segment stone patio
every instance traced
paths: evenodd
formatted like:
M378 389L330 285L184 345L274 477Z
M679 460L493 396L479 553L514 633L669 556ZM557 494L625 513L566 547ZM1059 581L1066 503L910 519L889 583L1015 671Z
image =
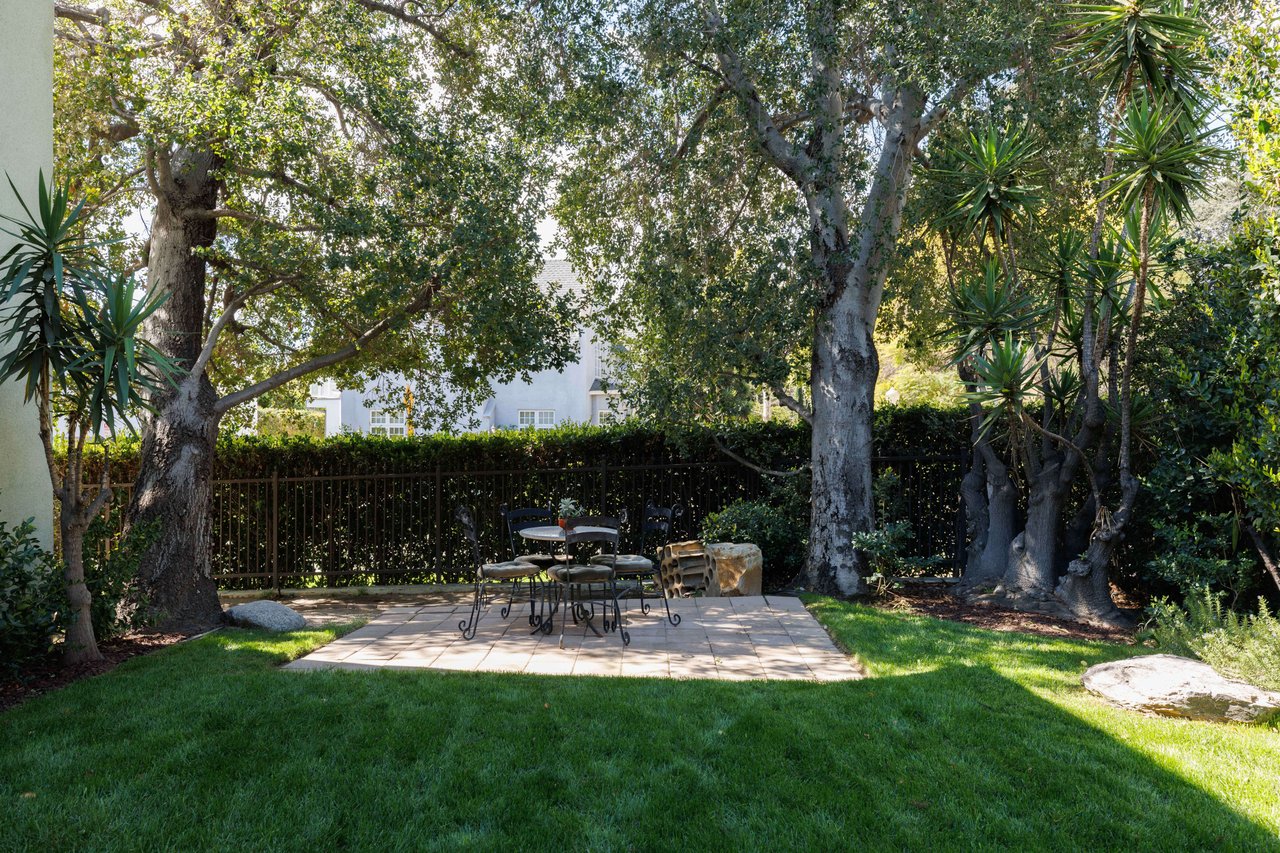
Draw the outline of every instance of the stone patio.
M341 669L430 669L464 671L511 672L546 675L577 675L754 680L840 681L864 677L859 667L836 647L827 633L797 598L772 596L730 598L692 598L671 600L672 610L681 614L681 625L669 626L659 601L647 616L640 613L637 601L631 601L623 617L632 642L625 648L616 633L598 637L582 626L568 626L563 650L559 646L559 635L530 634L527 605L504 621L496 604L483 615L474 640L463 640L457 624L468 615L470 605L456 600L384 608L367 625L286 666L290 670Z

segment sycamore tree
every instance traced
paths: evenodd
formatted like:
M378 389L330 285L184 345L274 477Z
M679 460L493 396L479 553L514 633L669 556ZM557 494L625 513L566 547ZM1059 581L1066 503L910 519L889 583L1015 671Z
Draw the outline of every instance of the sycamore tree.
M159 538L142 560L141 590L160 622L194 630L213 624L220 613L209 561L210 476L219 423L231 410L292 382L322 373L351 381L387 368L412 377L418 410L449 420L487 386L569 358L569 311L533 283L541 259L534 227L544 206L545 157L469 94L486 71L490 42L505 24L480 4L399 0L107 0L93 8L56 2L57 159L96 230L127 236L141 217L144 236L126 244L119 261L139 272L158 307L146 322L145 338L179 368L173 386L153 394L128 523L159 523Z
M874 334L914 172L930 137L952 110L972 99L987 99L1044 62L1052 7L1020 2L784 3L767 0L617 0L563 40L568 47L587 44L592 61L572 66L582 86L598 93L600 120L567 137L558 211L572 259L593 283L608 327L636 368L622 383L640 410L657 418L714 420L743 410L754 391L765 388L812 428L809 586L846 595L862 591L864 568L853 534L873 530L872 411L878 364Z

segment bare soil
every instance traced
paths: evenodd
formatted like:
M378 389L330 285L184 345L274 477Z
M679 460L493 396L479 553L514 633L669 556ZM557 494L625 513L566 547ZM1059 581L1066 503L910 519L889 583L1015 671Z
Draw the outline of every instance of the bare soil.
M946 588L935 584L927 585L908 585L874 602L876 606L912 612L973 625L993 630L1019 632L1043 636L1114 642L1130 644L1134 641L1133 632L1089 625L1040 614L1021 611L988 603L969 603L955 596Z
M104 659L75 666L64 666L56 650L46 661L28 667L19 679L10 680L0 677L0 712L37 696L66 686L76 681L108 672L129 658L149 653L173 644L185 638L182 634L137 633L102 642L99 647Z

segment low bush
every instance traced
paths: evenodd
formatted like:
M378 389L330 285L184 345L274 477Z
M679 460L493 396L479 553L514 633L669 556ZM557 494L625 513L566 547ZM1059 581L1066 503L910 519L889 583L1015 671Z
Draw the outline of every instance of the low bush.
M798 519L783 508L766 502L741 500L730 504L721 511L708 515L701 527L700 538L706 542L727 542L754 543L760 547L763 558L762 584L767 592L786 586L803 568L806 555L807 519Z
M1165 600L1156 601L1149 609L1151 617L1143 636L1164 651L1197 657L1224 674L1270 690L1280 690L1280 620L1260 597L1257 614L1238 613L1223 605L1223 594L1204 589L1197 594L1188 596L1183 607Z
M133 528L127 536L120 537L122 507L117 503L110 512L94 520L86 534L84 560L86 583L92 596L91 612L95 635L99 641L119 636L141 624L142 605L138 595L138 569L145 550L157 539L159 523Z
M36 537L33 521L29 519L11 529L0 520L0 673L14 674L24 665L49 654L60 629L59 618L64 609L64 581L58 564L52 554L42 548Z

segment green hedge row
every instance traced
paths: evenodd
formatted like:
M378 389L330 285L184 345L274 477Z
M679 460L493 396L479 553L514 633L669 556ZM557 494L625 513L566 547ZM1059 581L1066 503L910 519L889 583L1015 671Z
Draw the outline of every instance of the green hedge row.
M715 431L694 429L666 433L632 421L608 427L568 426L550 430L528 430L456 435L433 434L408 438L392 438L351 434L327 438L239 436L219 440L215 465L215 478L265 477L276 471L282 476L429 471L472 471L578 467L607 461L610 465L671 463L725 459L716 445L716 437L736 453L766 467L788 468L808 459L810 447L808 426L781 422L752 422L727 425ZM894 407L877 410L874 432L877 456L960 454L967 443L968 429L963 410L925 407ZM114 442L109 448L112 481L125 483L135 477L138 465L139 441L131 439ZM97 469L103 449L97 448L90 468Z

